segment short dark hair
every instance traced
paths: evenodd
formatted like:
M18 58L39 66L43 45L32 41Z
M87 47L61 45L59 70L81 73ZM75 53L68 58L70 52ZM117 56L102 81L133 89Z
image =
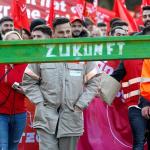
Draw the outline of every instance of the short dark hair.
M13 22L13 19L10 17L7 16L0 19L0 26L3 22L7 21L9 21Z
M37 26L42 25L46 25L46 21L44 19L40 18L36 19L35 19L31 21L30 27L30 31L31 33L33 29Z
M128 23L124 21L117 21L113 22L113 23L111 27L112 28L120 26L128 26Z
M85 17L84 19L85 27L88 27L90 25L94 25L94 24L93 20L88 17Z
M46 25L38 25L40 26L36 26L32 31L32 32L35 31L40 31L45 34L49 35L51 37L52 36L52 32L51 28Z
M143 6L142 10L144 11L145 10L150 10L150 5L146 5L148 6Z
M53 24L53 29L55 29L57 25L66 24L66 23L70 23L70 20L68 18L64 17L58 17L54 19Z
M23 30L30 38L31 34L27 29L23 28L21 30L21 34L22 32Z
M114 35L116 29L118 29L125 30L121 27L116 27L112 28L112 30L110 32L111 35Z
M110 27L112 27L112 24L117 21L121 21L121 19L119 18L114 18L110 20Z
M102 22L101 22L97 24L97 27L106 27L106 24Z

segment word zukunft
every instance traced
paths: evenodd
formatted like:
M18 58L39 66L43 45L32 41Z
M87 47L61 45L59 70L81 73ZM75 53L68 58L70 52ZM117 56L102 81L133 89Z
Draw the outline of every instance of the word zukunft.
M118 55L123 55L123 51L125 44L124 42L107 42L109 43L95 44L86 43L80 44L55 44L49 45L47 46L47 50L46 57L55 57L59 56L64 57L75 56L86 56L109 55L117 54Z

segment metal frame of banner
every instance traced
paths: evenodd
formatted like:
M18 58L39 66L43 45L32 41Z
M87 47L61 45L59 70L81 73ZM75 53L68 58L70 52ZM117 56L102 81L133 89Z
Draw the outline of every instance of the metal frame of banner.
M126 59L133 59L146 58L150 58L150 36L124 36L122 37L108 37L86 38L77 38L63 39L57 38L59 39L37 40L33 40L11 41L1 41L0 44L0 63L23 63L54 62L77 61L86 61L84 60L91 61L105 60Z

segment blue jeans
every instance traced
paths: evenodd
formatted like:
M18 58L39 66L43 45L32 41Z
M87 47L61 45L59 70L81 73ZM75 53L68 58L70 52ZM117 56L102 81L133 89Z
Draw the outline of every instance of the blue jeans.
M130 107L128 113L129 120L133 136L133 150L144 150L145 137L145 133L147 126L147 120L142 117L141 113L141 109L139 109L135 107Z
M0 114L0 150L16 150L18 149L18 145L21 138L23 132L26 125L26 113L22 113L13 115Z

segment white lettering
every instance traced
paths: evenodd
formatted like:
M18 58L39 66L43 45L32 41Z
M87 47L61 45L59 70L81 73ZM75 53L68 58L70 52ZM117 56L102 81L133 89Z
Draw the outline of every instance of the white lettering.
M98 54L98 55L102 55L102 53L103 45L101 44L99 45L95 45L94 48L94 56Z
M49 8L51 4L51 0L48 0L46 1L46 7ZM55 2L55 1L54 1ZM55 3L54 3L55 4Z
M63 53L63 45L59 45L59 48L60 56L70 56L70 45L66 45L66 51L67 52Z
M116 45L114 44L116 43L107 43L107 55L111 55L111 54L113 50L112 46Z
M40 16L40 11L38 10L33 10L31 13L31 17L34 19L40 18L41 14Z
M120 42L117 43L117 44L119 47L119 55L123 55L123 48L125 44L126 43Z
M78 13L76 11L76 6L72 6L70 9L73 14L74 14Z
M36 5L36 0L26 0L26 2L27 4Z
M74 44L73 47L73 56L82 56L82 55L79 51L81 47L81 45L78 45Z
M63 1L60 2L60 7L61 9L60 8L61 11L66 12L66 3Z
M45 0L41 0L40 2L40 6L44 7L45 5Z
M7 6L3 7L3 14L4 16L8 16L9 14L9 12L10 6Z
M84 48L84 56L92 56L92 45L87 46L89 45L85 45Z
M111 74L112 74L114 69L111 67L107 65L106 66L104 69L104 72L110 75Z
M55 57L57 56L52 54L54 47L54 45L50 45L52 46L47 47L48 49L48 53L47 51L46 57Z

